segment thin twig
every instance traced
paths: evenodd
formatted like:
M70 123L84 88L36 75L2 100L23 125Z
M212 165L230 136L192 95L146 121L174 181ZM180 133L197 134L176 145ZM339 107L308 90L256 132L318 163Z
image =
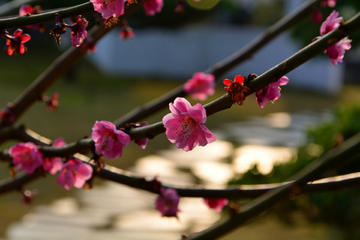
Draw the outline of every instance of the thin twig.
M34 15L26 16L14 17L10 17L2 19L0 19L0 29L16 27L25 27L23 26L38 24L47 22L51 22L55 20L55 14L58 13L63 19L65 18L77 16L82 14L94 12L93 4L91 2L87 2L82 4L62 9L59 9L55 11L51 11Z

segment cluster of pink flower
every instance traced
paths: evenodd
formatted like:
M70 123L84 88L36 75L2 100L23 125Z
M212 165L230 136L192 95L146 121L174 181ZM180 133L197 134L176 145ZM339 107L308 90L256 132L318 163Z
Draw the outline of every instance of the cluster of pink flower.
M79 15L73 24L67 24L62 21L60 16L57 14L55 27L50 32L55 38L58 44L60 44L61 35L66 32L66 27L71 29L72 31L71 35L72 45L78 47L83 43L87 36L86 28L88 24L87 20ZM125 2L130 4L136 2L135 0L90 0L96 12L100 13L104 21L107 22L118 17L124 13L125 9ZM15 53L23 54L26 50L24 43L30 40L30 35L26 34L22 34L22 29L17 29L12 36L7 31L3 31L2 35L6 40L6 50L9 56ZM142 3L145 14L149 16L152 16L162 11L163 5L163 0L144 0ZM42 11L40 6L33 7L29 5L22 5L19 10L19 16L29 16L33 14L38 14ZM122 30L119 35L122 39L127 39L135 36L134 31L127 25ZM27 26L27 27L39 30L43 32L45 29L43 24L38 24L36 25ZM94 51L94 44L86 44L91 49Z
M346 37L331 46L324 51L325 54L328 54L330 60L335 66L339 63L343 63L343 58L346 50L349 50L351 47L351 40ZM340 27L340 23L343 19L342 17L338 17L339 13L334 10L327 18L323 23L320 28L320 35L323 36L332 31Z
M124 14L125 8L125 2L132 3L137 2L133 0L91 0L89 1L93 3L94 9L95 11L101 14L103 19L116 18L123 14ZM157 13L161 12L163 5L163 0L143 0L142 2L144 10L146 15L151 16L155 15Z
M157 198L155 204L157 210L161 213L163 217L177 217L177 213L181 211L178 208L178 203L179 205L180 198L175 189L161 187L160 190L160 194ZM204 199L205 204L208 205L209 208L213 209L218 212L221 212L224 206L225 206L229 203L228 199Z
M71 35L72 45L78 47L79 47L87 36L87 33L86 28L88 24L88 22L85 18L81 18L81 15L78 16L75 22L75 23L69 25L64 23L60 20L60 16L56 15L56 24L54 29L49 32L52 34L57 38L57 42L60 43L59 41L60 37L64 32L65 34L65 27L70 28L72 31ZM22 5L19 10L19 15L22 16L29 16L34 14L38 14L42 11L40 6L33 7L29 5ZM39 24L37 25L26 26L28 27L39 30L43 32L45 29L44 25ZM22 53L21 50L19 53L23 54ZM14 36L15 38L15 34L14 32Z
M92 167L88 165L77 159L71 159L65 162L59 157L44 158L42 153L39 150L36 145L30 142L25 143L19 143L10 148L9 151L10 156L13 158L13 163L17 168L19 170L24 170L27 174L31 174L35 172L35 170L41 167L46 171L53 175L60 171L57 179L58 183L66 189L70 189L71 187L82 188L86 181L90 179L92 175ZM64 139L58 138L53 142L53 146L60 147L65 145Z

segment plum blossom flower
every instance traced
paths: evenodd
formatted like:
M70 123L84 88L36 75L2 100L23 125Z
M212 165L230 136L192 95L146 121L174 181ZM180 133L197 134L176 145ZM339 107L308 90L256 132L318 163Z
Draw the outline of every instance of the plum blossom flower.
M204 198L205 205L206 203L211 209L215 209L215 211L220 212L222 211L223 207L227 205L229 203L228 199L208 199Z
M281 86L282 86L286 85L289 81L289 79L285 76L284 76L279 79L279 80L268 85L255 93L255 98L261 108L263 108L269 100L270 101L274 101L279 99L281 95L280 91L281 91L280 85Z
M58 157L54 157L50 158L44 158L43 161L43 166L44 170L48 172L53 175L62 169L63 165L63 161L62 158ZM60 147L65 145L65 142L63 138L57 138L53 143L52 145L56 147Z
M320 32L321 36L322 36L333 30L338 28L340 25L340 23L343 19L343 17L338 17L339 15L339 13L334 10L327 18L322 24L320 28Z
M21 16L25 16L30 15L34 13L34 8L30 5L22 5L19 10L19 15Z
M22 16L27 16L39 14L43 11L39 5L37 5L34 7L33 7L30 5L22 5L19 10L19 15ZM40 32L44 32L45 30L45 24L37 24L33 25L25 26L28 28L32 28L36 30L40 30Z
M123 27L119 34L119 37L124 40L126 40L130 38L135 37L135 34L133 30L129 25L127 21L124 18L121 22L121 23Z
M129 28L122 28L122 29L119 34L119 37L124 40L126 40L130 38L132 38L136 36L132 28L128 27Z
M161 213L163 217L177 217L177 212L179 212L178 207L179 202L180 198L175 189L161 187L160 192L160 194L156 200L155 205L156 205L156 209Z
M57 92L53 94L51 98L47 97L48 96L43 96L42 99L46 104L46 110L49 111L53 111L53 112L57 110L57 108L59 105L58 96L59 98L59 92L58 94Z
M89 53L94 52L98 51L97 50L96 42L93 38L89 36L89 38L88 36L84 42L83 41L82 48Z
M346 50L349 50L351 47L351 40L346 37L328 48L323 52L328 55L330 60L335 66L339 63L343 63L343 58ZM340 22L344 19L342 17L338 17L339 13L334 10L327 18L323 23L320 28L320 35L322 36L330 32L335 29L336 29L340 26Z
M182 0L177 0L176 6L174 11L176 12L174 13L181 14L185 12L185 2Z
M13 156L13 161L14 165L17 165L17 169L20 170L24 170L28 174L32 174L38 167L42 166L43 162L42 153L40 152L35 144L30 142L24 143L23 144L22 142L15 145L9 149L9 153L12 158Z
M103 155L107 158L116 158L114 157L120 158L122 155L123 147L129 145L131 141L131 137L124 132L116 129L115 125L110 122L106 121L96 121L92 129L92 133L91 137L95 143L95 148L98 153Z
M311 17L312 22L316 24L320 22L323 18L323 17L322 13L317 10L315 10L312 15L312 19Z
M137 144L143 149L145 149L147 145L148 141L148 138L142 138L144 139L140 139L133 141ZM148 123L147 122L143 122L140 124L139 125L137 122L136 127L141 127L148 126Z
M153 16L157 13L161 12L161 11L163 7L163 0L146 0L142 1L144 11L147 16Z
M332 8L336 6L336 4L337 0L325 0L323 1L319 4L323 7L327 7L325 6L331 7L332 7Z
M86 28L88 24L88 22L85 18L81 18L81 15L78 15L78 16L75 23L70 25L65 24L65 27L71 28L72 32L71 35L72 45L78 47L82 44L84 40L87 36L87 33Z
M244 100L245 100L245 96L244 92L250 92L250 90L248 87L244 86L243 86L245 79L243 76L239 75L237 75L236 77L235 75L234 81L228 80L230 79L224 79L223 82L224 84L228 86L229 87L224 87L227 92L234 102L235 101L238 105L242 105Z
M28 49L23 44L30 40L30 38L31 38L29 34L22 34L22 30L20 29L16 29L12 37L12 35L11 35L6 31L3 32L3 36L6 40L6 48L5 48L9 56L10 55L11 56L14 52L17 53L23 54Z
M0 111L0 115L1 123L6 124L12 124L15 120L15 114L13 110L13 105L12 103L8 103L5 109L1 109Z
M204 146L216 140L216 138L214 134L210 132L208 128L203 124L207 121L206 110L202 105L198 103L193 106L184 98L179 97L175 99L174 103L170 103L169 106L171 112L163 117L162 122L166 130L166 135L169 141L176 144L176 147L185 151L189 151L196 147L197 145Z
M57 182L67 190L68 190L72 187L81 188L84 186L85 182L91 178L93 170L92 167L78 159L71 159L65 163L62 168L58 176L57 181Z
M123 14L124 14L124 0L91 0L89 1L93 3L94 9L95 11L101 14L103 19L107 19L111 17L117 18L118 17Z
M335 44L331 46L324 51L325 54L328 54L330 60L335 66L339 63L342 63L344 57L345 51L350 49L352 40L348 39L349 38L344 38Z
M215 91L215 76L212 74L206 74L202 72L196 72L198 73L194 73L192 79L190 79L185 83L183 88L186 93L191 95L193 99L198 99L203 101L206 100L207 96L209 95L213 95Z

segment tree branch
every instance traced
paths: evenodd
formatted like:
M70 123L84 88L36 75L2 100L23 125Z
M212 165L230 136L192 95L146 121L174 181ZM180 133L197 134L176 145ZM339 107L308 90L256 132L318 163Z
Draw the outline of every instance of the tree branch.
M12 108L11 109L14 114L15 121L36 101L40 98L42 93L50 87L65 73L86 54L87 50L80 46L79 48L71 47L51 64L30 86L15 100ZM94 26L89 32L88 40L90 36L95 43L111 30L114 29L111 27L105 28L102 26ZM126 18L130 16L141 5L137 4L131 4L127 9L126 13L118 18L121 19ZM3 125L6 123L2 122L1 124ZM93 5L89 1L88 5L89 4ZM29 23L25 24L29 26Z
M239 64L252 57L255 53L281 33L293 26L301 20L310 15L313 10L315 4L319 3L322 0L308 0L297 9L280 20L261 34L251 42L230 56L206 70L205 72L209 74L214 74L216 78L218 78ZM183 97L187 95L183 90L183 84L169 93L147 104L137 108L114 122L117 128L123 127L128 123L134 123L165 107L177 97Z
M348 160L355 156L359 155L360 141L360 132L358 134L347 140L339 147L330 151L317 160L313 162L290 179L288 183L278 188L268 192L246 205L242 207L240 212L232 215L211 228L207 229L198 235L188 238L190 239L195 240L215 239L220 237L240 226L241 226L251 219L260 214L274 205L280 200L286 197L291 193L298 194L302 192L306 183L312 181L323 174L326 170L331 169L344 162L344 160Z
M222 189L205 189L200 186L184 187L178 187L164 184L163 187L175 189L181 197L217 198L238 199L252 199L260 196L270 191L287 185L290 182L283 182L285 183L271 184L266 184L244 185ZM152 182L147 180L143 177L136 176L129 172L107 165L98 172L96 165L91 164L95 176L111 181L129 186L135 188L147 191L155 194L159 194L158 189L154 189ZM307 185L303 187L301 193L317 193L342 190L348 188L360 185L360 172L338 176L326 178L307 183ZM14 179L8 179L0 182L0 195L20 188L29 182L43 175L37 172L29 175L25 174L21 174ZM88 163L89 159L82 155L78 154L75 156Z
M269 70L247 84L251 91L248 95L253 93L261 89L271 83L276 81L281 77L312 58L318 54L321 53L333 43L338 41L352 33L358 29L360 29L360 12L345 24L302 49L281 63ZM89 138L87 139L83 139L60 148L48 146L40 147L40 150L43 151L46 156L67 156L86 149L94 142ZM147 138L151 139L160 134L165 132L165 129L161 121L154 124L143 127L130 129L127 133L131 138L133 140ZM229 108L233 105L233 101L227 94L209 103L204 106L208 116ZM26 101L21 101L25 104L26 104ZM14 108L18 105L15 103ZM32 96L31 91L29 96Z
M4 16L9 14L15 11L17 11L18 12L20 7L23 5L28 4L28 5L32 4L35 4L39 2L41 2L44 0L13 0L15 1L8 2L4 4L1 5L0 10L0 16Z
M76 6L66 8L39 14L27 16L13 17L6 18L4 19L0 19L0 29L16 27L23 27L29 25L33 25L47 22L51 22L55 20L55 14L57 13L64 19L70 17L77 16L80 14L82 14L94 12L93 4L91 2L87 2Z

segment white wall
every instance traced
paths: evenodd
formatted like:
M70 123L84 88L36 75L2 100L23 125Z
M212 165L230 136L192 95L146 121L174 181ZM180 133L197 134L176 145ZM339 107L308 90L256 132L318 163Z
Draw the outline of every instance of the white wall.
M194 72L203 71L217 62L225 58L244 46L266 29L250 27L206 26L191 26L177 30L154 29L136 30L136 37L125 41L118 38L119 30L112 31L98 43L98 51L89 56L104 73L116 75L146 76L186 80L190 78ZM334 94L340 90L342 85L343 65L333 66L327 57L321 58L317 57L287 75L290 80L289 85L296 87ZM228 73L223 77L232 78L236 75L247 75L252 72L259 75L287 58L300 49L287 35L283 34L259 51L254 57Z

